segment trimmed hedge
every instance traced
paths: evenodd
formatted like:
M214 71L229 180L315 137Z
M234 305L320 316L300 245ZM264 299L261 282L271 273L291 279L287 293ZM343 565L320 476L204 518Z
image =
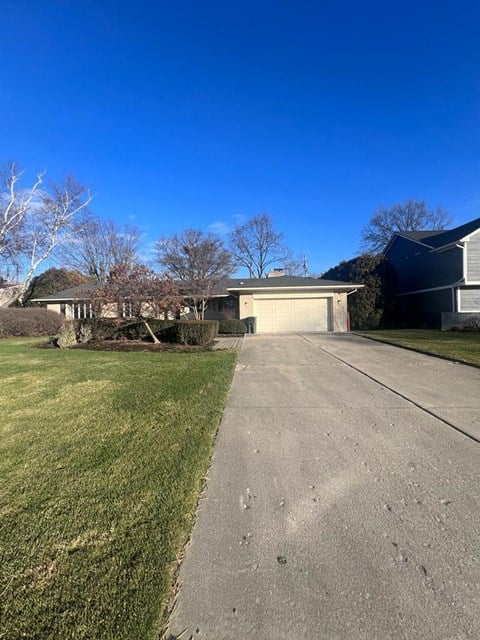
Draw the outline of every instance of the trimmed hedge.
M64 319L62 315L53 311L42 308L18 308L11 307L7 308L0 308L0 337L4 338L9 337L35 337L53 335L59 330L63 323Z
M221 320L219 323L219 327L218 334L232 334L236 335L240 334L244 334L247 332L247 328L244 322L240 320L230 319L232 320Z
M218 334L219 322L214 320L187 320L183 321L176 321L175 326L176 342L181 344L206 346L211 345Z
M151 341L151 337L143 321L124 323L115 319L84 319L64 322L63 326L56 326L55 331L49 333L56 333L54 344L61 347L69 347L75 344L93 341L97 342L111 340ZM188 320L182 321L149 319L148 323L153 333L160 341L190 345L210 346L218 334L219 322L211 320ZM240 323L243 327L242 333L245 333L245 325ZM60 316L60 325L64 319Z
M77 321L84 328L83 331L86 331L87 326L91 331L91 339L95 341L112 340L118 339L121 335L122 327L125 323L120 320L112 318L92 318L90 319L84 319Z
M156 337L163 342L174 342L176 337L175 326L176 322L173 320L147 319L148 324ZM143 321L126 324L118 329L118 338L125 338L131 340L151 340L151 337Z

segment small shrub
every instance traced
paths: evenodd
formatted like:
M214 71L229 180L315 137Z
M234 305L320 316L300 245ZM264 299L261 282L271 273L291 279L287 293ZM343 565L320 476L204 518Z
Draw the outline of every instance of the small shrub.
M188 320L184 321L177 321L175 325L176 341L181 344L208 346L212 344L218 333L219 322L214 320Z
M59 313L43 308L0 308L0 337L35 337L52 335L56 333L62 325L64 318Z
M78 342L82 343L86 343L92 341L93 337L93 331L91 325L88 323L82 322L79 327L77 336L78 338Z
M244 334L248 331L245 323L239 320L232 319L230 320L220 320L219 325L218 334L232 334L236 335L240 334Z
M69 322L65 322L59 330L55 338L55 344L60 348L71 348L77 344L77 329L75 320Z

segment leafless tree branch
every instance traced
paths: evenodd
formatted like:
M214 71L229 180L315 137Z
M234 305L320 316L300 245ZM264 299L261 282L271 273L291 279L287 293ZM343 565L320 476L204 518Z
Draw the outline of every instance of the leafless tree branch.
M403 203L398 203L388 207L381 205L372 216L362 233L362 248L372 253L381 252L386 246L394 233L405 231L433 231L443 229L453 222L451 216L441 207L430 209L425 201L408 200Z
M45 261L68 233L72 231L74 222L90 203L94 196L72 177L68 177L62 183L52 183L48 188L43 185L45 172L39 173L34 184L27 190L22 190L17 187L22 174L13 162L4 173L0 193L0 269L7 275L15 274L17 281L16 293L14 299L10 301L21 300L33 275L41 264Z

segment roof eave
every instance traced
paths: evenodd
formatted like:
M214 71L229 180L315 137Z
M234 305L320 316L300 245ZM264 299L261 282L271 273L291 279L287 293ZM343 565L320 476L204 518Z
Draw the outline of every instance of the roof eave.
M350 284L346 285L312 285L302 286L294 285L288 286L286 285L274 287L228 287L229 291L249 292L254 291L278 291L285 290L289 291L306 290L350 290L362 288L366 285L360 284Z
M461 239L463 240L455 241L446 244L439 247L433 248L432 249L430 253L440 253L451 249L456 247L457 248L461 248L463 245L460 244L465 240Z
M80 297L58 298L52 298L49 297L45 298L39 298L31 299L31 302L37 302L56 303L60 303L76 301L81 301L85 300L85 297Z

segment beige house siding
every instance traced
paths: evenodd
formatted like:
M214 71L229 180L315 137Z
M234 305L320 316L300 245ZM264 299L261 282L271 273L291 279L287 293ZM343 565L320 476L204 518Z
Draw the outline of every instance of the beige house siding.
M50 303L46 305L48 310L53 311L57 313L61 314L61 307L60 303L50 304Z
M253 316L253 310L254 312L253 305L253 294L239 294L239 315L240 319Z
M333 332L348 332L348 315L347 302L348 298L346 293L342 292L335 292L333 295L333 308L332 312L333 318Z

